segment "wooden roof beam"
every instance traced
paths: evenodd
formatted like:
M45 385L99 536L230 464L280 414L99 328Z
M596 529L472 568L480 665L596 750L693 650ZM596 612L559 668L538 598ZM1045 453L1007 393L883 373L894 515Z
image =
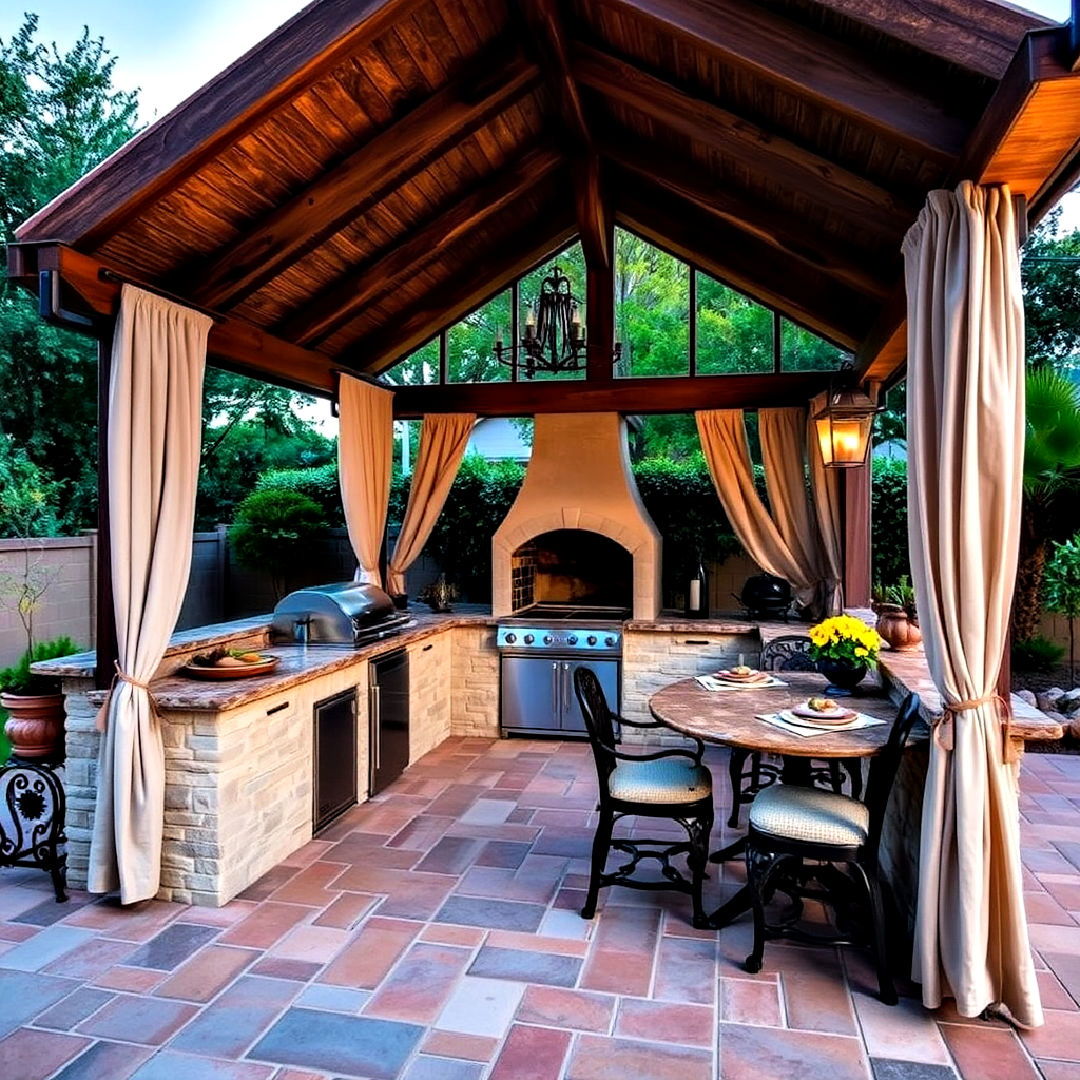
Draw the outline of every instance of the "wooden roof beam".
M446 252L466 234L499 214L553 171L563 160L551 147L540 147L529 152L494 175L481 182L448 206L440 207L434 216L303 304L299 310L282 321L275 329L282 337L307 346L318 345L391 287L402 274L416 271L445 256Z
M950 113L943 103L926 95L919 86L886 73L865 53L744 0L600 0L604 5L623 12L629 9L659 25L659 30L789 92L846 116L903 145L912 152L946 163L956 158L962 148L968 125Z
M539 264L573 237L575 230L569 219L560 220L561 205L544 212L532 226L509 235L494 253L477 252L473 273L467 276L453 275L439 287L432 290L418 303L389 319L387 325L353 342L341 355L347 366L375 373L382 371L508 287L513 281Z
M732 189L707 182L693 165L664 154L662 168L656 168L656 157L645 148L613 136L601 143L604 156L642 179L650 180L744 233L769 243L782 257L802 266L806 271L822 273L870 296L883 298L889 291L888 279L879 269L880 257L853 249L840 238L807 231L806 224L761 201L756 201Z
M192 294L199 303L220 309L234 306L346 224L360 215L533 88L539 76L538 66L519 57L506 57L504 42L497 52L486 51L468 70L373 138L260 221L236 243L203 268L191 268L175 288Z
M798 275L763 241L739 231L657 185L644 183L631 175L619 176L616 204L616 219L649 241L844 348L853 350L869 330L874 308L864 295L816 274Z
M764 129L719 106L597 49L582 45L575 52L574 69L582 84L651 118L685 136L708 145L773 180L778 185L845 216L871 221L882 220L886 226L907 227L916 216L916 207L864 177L854 173L812 151Z
M629 414L683 412L713 408L749 408L803 405L829 386L830 372L790 372L777 374L736 374L715 376L646 378L609 380L599 384L586 380L578 380L481 384L445 384L394 388L394 416L402 419L419 418L429 413L471 412L481 416L520 417L539 413L613 411Z
M388 30L396 20L407 17L422 0L327 0L310 4L176 108L144 130L17 229L19 241L48 240L79 244L85 251L101 245L110 234L245 135L275 109L297 95L359 47Z

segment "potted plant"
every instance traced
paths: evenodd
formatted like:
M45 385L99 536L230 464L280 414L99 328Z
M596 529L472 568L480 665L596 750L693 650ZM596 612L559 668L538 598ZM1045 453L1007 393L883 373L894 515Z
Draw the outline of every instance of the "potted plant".
M856 617L845 615L829 617L809 629L811 647L808 654L818 663L818 670L831 681L826 691L836 695L848 695L876 664L882 641L878 633Z
M922 637L918 622L917 607L913 588L908 577L903 575L897 584L875 588L873 607L878 616L875 629L893 651L908 651L921 647Z
M39 643L26 650L16 664L0 671L0 706L9 713L3 729L11 745L13 755L25 759L54 759L62 756L64 736L64 701L59 678L35 674L31 669L31 664L80 652L79 647L69 636Z
M428 604L434 613L449 613L452 609L450 603L458 598L458 590L454 584L447 582L445 575L440 575L437 580L426 585L419 593L419 599Z

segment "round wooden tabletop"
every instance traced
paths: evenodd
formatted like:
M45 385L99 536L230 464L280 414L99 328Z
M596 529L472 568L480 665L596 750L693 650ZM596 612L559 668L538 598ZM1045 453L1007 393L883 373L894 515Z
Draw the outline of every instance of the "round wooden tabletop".
M840 699L845 706L887 721L883 724L848 731L830 732L804 737L783 730L756 718L761 714L778 712L804 703L809 697L823 695L826 683L822 674L802 672L778 672L776 677L787 683L787 687L753 690L708 691L691 678L677 682L655 693L649 703L652 714L658 721L678 732L710 742L787 756L823 758L872 757L884 748L897 710L880 689L872 685L861 687L857 695Z

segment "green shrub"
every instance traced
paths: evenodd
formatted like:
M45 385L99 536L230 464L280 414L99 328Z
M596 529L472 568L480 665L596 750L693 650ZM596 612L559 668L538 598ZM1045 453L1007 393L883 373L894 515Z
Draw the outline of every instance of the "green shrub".
M238 505L235 524L229 532L233 547L241 564L251 569L265 571L270 575L275 592L280 595L291 570L310 552L311 544L327 527L320 505L307 496L293 491L268 489L254 492Z
M37 643L32 649L25 652L16 664L10 667L0 670L0 691L21 695L31 695L59 693L60 679L34 674L30 669L32 663L71 655L80 652L81 648L70 637L62 636L57 638Z
M274 490L291 492L305 496L318 505L326 522L333 527L345 524L336 461L320 465L300 468L273 469L261 474L256 484L256 491Z
M907 524L907 461L877 458L872 460L872 512L871 516L872 580L884 582L898 582L910 575Z
M1034 672L1045 673L1054 670L1061 661L1066 650L1041 634L1019 641L1013 642L1011 649L1011 662L1013 669L1019 672Z
M1063 616L1068 620L1070 643L1069 655L1074 677L1076 668L1075 637L1075 624L1080 615L1080 533L1068 540L1055 544L1053 552L1046 565L1044 583L1044 598L1046 610Z

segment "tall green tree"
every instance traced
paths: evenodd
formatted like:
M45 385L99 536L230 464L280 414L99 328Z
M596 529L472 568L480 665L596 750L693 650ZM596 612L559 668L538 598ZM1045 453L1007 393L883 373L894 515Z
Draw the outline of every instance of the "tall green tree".
M1025 308L1027 358L1030 365L1037 367L1047 366L1063 370L1080 368L1080 228L1065 232L1061 227L1061 211L1059 207L1052 212L1032 232L1023 250L1021 263Z
M19 224L127 140L135 130L136 94L118 90L111 84L115 59L87 28L67 52L37 40L37 17L29 14L20 29L9 40L0 40L0 227L5 248ZM37 317L34 299L0 279L0 460L26 461L39 470L44 484L62 484L63 499L54 527L69 528L88 523L93 510L96 457L96 356L93 344L85 338L47 326Z

